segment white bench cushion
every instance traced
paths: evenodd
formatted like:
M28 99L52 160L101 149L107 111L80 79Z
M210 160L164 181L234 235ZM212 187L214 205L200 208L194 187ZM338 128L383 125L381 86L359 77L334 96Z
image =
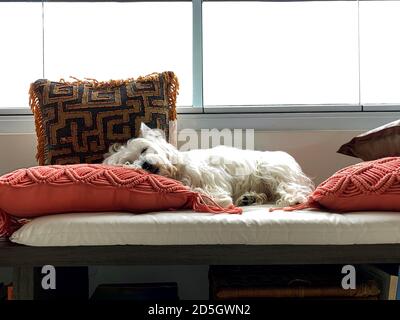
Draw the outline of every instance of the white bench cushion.
M136 215L129 213L80 213L53 215L37 218L22 227L12 235L11 241L21 244L36 246L68 246L91 245L183 245L206 244L235 244L258 245L286 244L329 245L368 244L400 243L400 212L360 212L341 214L334 214L321 211L300 211L288 212L280 211L268 212L268 206L245 207L242 215L195 213L191 211L163 212Z

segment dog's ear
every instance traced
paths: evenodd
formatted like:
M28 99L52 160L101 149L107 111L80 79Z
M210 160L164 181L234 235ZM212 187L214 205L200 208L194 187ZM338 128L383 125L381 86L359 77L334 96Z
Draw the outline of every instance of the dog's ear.
M107 153L104 154L103 157L105 159L107 158L113 154L117 153L121 148L123 146L119 143L115 143L111 145L110 145Z
M142 122L141 125L140 131L140 135L139 136L143 138L160 138L165 140L165 135L163 131L159 129L152 129Z
M140 131L140 132L139 136L142 137L146 137L148 134L152 129L149 127L143 122L141 122Z
M119 151L121 149L122 145L121 143L115 143L111 145L110 144L109 151L110 154L115 153Z

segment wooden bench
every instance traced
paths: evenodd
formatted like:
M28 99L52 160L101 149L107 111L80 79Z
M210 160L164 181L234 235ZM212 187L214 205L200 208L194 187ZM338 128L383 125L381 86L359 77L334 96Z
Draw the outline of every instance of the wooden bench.
M400 244L334 245L186 245L162 245L94 246L58 247L33 247L14 244L8 241L0 241L0 267L13 267L14 299L33 299L33 267L46 265L63 266L89 266L100 265L104 266L111 265L115 266L130 265L208 265L212 264L235 265L321 264L360 264L383 263L400 263Z

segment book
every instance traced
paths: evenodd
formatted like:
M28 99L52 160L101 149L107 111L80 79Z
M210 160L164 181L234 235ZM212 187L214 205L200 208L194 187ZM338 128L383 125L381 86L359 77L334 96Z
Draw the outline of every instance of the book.
M274 299L279 298L302 299L378 299L380 292L377 282L373 279L368 279L361 276L356 277L356 288L347 290L342 288L342 283L343 275L341 271L341 266L325 266L211 266L209 271L210 289L210 299L215 300L240 299Z
M144 283L122 284L103 284L98 286L92 296L90 300L126 300L147 301L151 300L174 301L179 300L177 283L173 282L167 282L163 283Z
M400 269L398 265L362 265L361 269L364 273L377 281L379 287L381 292L380 297L381 300L400 300L399 274Z
M400 300L400 282L399 284L400 278L400 265L398 268L398 275L397 273L398 277L397 275L398 280L397 285L397 289L396 300Z
M14 288L12 284L10 284L6 286L7 290L7 296L6 300L10 300L8 301L14 300L14 293L13 288Z

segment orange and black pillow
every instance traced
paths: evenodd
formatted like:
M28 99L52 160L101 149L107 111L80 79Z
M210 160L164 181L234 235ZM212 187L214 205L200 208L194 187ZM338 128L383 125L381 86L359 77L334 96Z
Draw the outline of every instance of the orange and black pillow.
M164 131L167 139L171 142L176 134L176 98L179 85L177 78L173 72L169 72L155 73L135 79L119 80L111 80L107 82L101 82L94 80L67 82L61 80L57 82L41 79L31 84L30 91L30 105L34 114L38 141L37 159L40 165L61 164L92 163L101 162L110 145L117 143L124 143L129 139L138 136L141 122L152 128L157 128Z

